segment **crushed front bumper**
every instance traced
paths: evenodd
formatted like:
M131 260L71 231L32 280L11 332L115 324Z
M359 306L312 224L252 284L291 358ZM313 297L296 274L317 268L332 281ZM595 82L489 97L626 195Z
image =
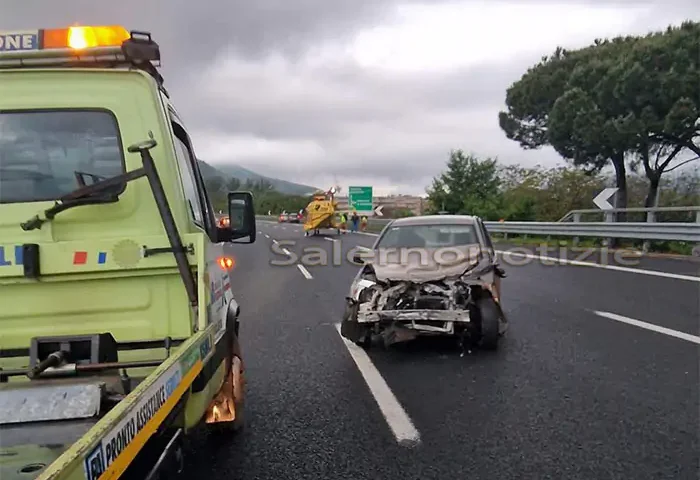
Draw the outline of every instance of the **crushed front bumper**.
M469 311L465 310L363 310L361 307L357 316L357 322L361 324L384 323L396 325L423 333L430 334L446 334L450 335L455 333L455 323L459 323L466 324L470 323L470 318Z

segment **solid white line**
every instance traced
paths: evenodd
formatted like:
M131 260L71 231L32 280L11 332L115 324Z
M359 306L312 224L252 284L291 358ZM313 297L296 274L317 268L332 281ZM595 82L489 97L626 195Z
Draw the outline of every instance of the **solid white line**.
M625 267L614 265L603 265L597 263L563 259L541 255L527 254L519 252L515 252L496 250L496 253L517 256L522 256L527 258L547 260L566 265L581 266L599 268L630 273L640 274L689 281L700 282L700 277L663 272L659 271Z
M641 321L613 313L601 311L593 311L596 315L632 325L652 331L677 338L698 344L700 345L700 337L692 335L682 332L670 329L653 324Z
M289 256L291 256L291 253L285 248L282 249L285 254Z
M297 264L297 267L305 278L307 279L311 279L313 278L309 271L302 265L301 264Z
M413 446L420 443L420 435L410 418L401 405L369 357L364 350L341 336L343 341L379 407L383 415L399 444L407 446ZM340 323L336 324L336 329L340 335Z

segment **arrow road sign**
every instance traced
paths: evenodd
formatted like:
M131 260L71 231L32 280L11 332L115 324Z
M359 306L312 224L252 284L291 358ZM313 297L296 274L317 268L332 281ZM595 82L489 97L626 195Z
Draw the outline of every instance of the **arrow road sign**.
M374 211L375 215L382 216L384 216L383 215L382 211L383 207L381 204L380 206L376 207Z
M597 206L602 210L608 210L614 208L607 200L615 194L618 190L618 188L606 188L597 195L593 200L596 206Z

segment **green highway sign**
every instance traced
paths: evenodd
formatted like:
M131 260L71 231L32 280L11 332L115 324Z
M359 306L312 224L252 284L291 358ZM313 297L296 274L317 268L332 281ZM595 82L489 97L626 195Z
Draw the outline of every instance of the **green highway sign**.
M349 208L356 210L359 214L372 215L373 211L373 190L372 186L350 186L348 189L348 200Z

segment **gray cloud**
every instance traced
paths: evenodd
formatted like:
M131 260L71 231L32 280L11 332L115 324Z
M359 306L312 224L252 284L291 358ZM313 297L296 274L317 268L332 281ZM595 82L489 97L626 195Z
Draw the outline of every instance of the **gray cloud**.
M559 159L551 150L524 152L513 142L508 142L498 128L496 114L503 104L506 86L518 79L528 66L552 49L440 73L421 72L392 75L362 68L342 55L319 65L307 65L306 58L321 44L349 39L359 30L386 22L397 4L421 3L417 0L206 0L125 0L121 2L70 0L37 3L24 0L1 0L0 7L3 29L37 28L80 24L121 24L132 29L151 31L163 50L163 72L175 102L193 132L196 149L221 161L235 161L262 173L307 183L324 182L333 176L404 186L419 192L442 167L451 148L463 148L479 154L497 156L508 162L551 164ZM645 16L638 18L634 27L641 32L653 25L657 28L683 17L696 18L700 15L700 3L695 0L654 1L650 0L581 0L573 3L603 6L654 6ZM280 143L269 155L241 150L240 144L229 153L216 151L216 145L242 136ZM434 5L444 0L436 0L422 3ZM481 48L477 45L464 45L465 49ZM514 53L518 42L513 40Z

